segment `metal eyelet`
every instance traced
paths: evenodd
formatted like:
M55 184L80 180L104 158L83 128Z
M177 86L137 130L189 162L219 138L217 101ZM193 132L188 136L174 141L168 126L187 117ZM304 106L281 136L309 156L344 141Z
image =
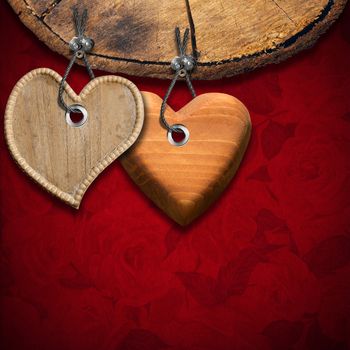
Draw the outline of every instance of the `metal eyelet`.
M186 71L183 67L179 72L179 76L183 78L184 77L186 76Z
M188 142L190 134L189 130L183 125L179 124L176 124L172 126L172 129L177 129L181 130L184 134L184 138L180 141L174 141L172 133L174 132L171 130L169 130L167 134L168 140L171 145L179 147L184 145Z
M76 57L79 59L83 58L84 54L85 53L81 50L78 50L76 53Z
M66 113L66 116L65 114L67 124L71 126L72 127L79 127L83 126L86 122L88 118L88 113L86 109L81 105L77 104L74 104L70 106L70 110L69 109ZM74 122L71 118L70 112L71 111L69 110L78 111L82 113L82 118L80 121L76 122Z

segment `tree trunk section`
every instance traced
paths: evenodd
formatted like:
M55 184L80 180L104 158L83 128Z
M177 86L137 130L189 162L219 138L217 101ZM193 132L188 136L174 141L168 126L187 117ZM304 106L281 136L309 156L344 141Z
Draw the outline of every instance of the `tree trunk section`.
M170 67L170 62L177 53L174 30L177 25L183 31L189 26L185 0L178 1L156 0L91 0L8 0L22 22L52 49L67 57L71 55L68 45L71 38L75 35L71 7L77 4L81 10L87 7L89 15L86 34L95 40L95 46L90 58L94 68L133 75L164 78L170 78L173 74ZM197 44L200 55L197 68L193 75L197 79L216 79L235 75L271 63L277 63L312 45L340 14L346 5L347 0L190 0L190 6L196 30ZM189 42L188 53L191 48Z

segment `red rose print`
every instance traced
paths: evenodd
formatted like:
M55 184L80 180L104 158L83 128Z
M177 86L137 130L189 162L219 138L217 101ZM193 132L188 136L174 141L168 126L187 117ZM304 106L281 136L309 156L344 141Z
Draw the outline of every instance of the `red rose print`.
M289 228L285 220L277 216L271 211L268 209L261 209L258 214L256 218L257 226L257 230L253 242L259 247L263 250L272 250L284 246L288 246L293 253L298 254L298 251L294 241L292 233Z
M318 276L331 273L335 270L344 266L350 262L350 237L342 235L331 237L323 241L313 248L310 252L305 255L304 259L307 263L312 271Z
M262 132L261 137L261 144L263 153L267 159L270 159L277 155L281 150L286 141L290 138L294 136L294 131L296 126L294 123L283 125L277 122L273 121L269 121L267 125Z
M136 329L130 331L127 336L123 339L119 346L117 346L116 350L149 350L147 349L159 350L164 349L169 346L163 342L158 336L149 331L141 329Z
M350 155L345 149L350 140L336 136L338 127L331 128L326 132L315 124L302 124L296 130L295 137L285 144L282 151L270 162L268 167L272 181L269 187L279 204L282 213L288 213L288 225L292 232L296 243L302 254L310 250L313 245L330 236L339 234L347 229L348 223L345 219L350 212L350 198L348 194L350 187ZM344 212L343 216L338 215Z
M326 337L341 343L345 343L349 344L350 338L350 285L348 282L350 279L350 264L348 264L324 276L320 279L322 300L317 321L318 321L318 326Z
M314 349L321 350L345 350L348 348L345 342L335 340L328 337L323 333L316 319L309 328L307 334L305 342L307 349L314 350Z
M75 267L84 278L84 283L92 283L107 296L133 306L143 305L151 300L163 295L168 290L168 282L173 276L161 268L162 263L166 256L166 252L163 241L163 237L142 228L132 230L117 228L113 225L113 218L110 222L106 222L103 228L96 233L95 228L87 222L76 234L76 256L72 262Z
M279 349L289 350L294 349L294 346L297 342L301 336L303 331L303 323L299 321L295 321L295 322L283 320L278 320L271 323L263 330L263 334L269 338L270 343L273 350L281 350Z
M255 180L265 182L270 182L271 180L271 178L269 174L268 168L266 165L262 165L247 177L247 179L251 180Z
M268 261L259 263L250 276L248 285L243 295L238 298L230 298L231 307L237 308L254 319L254 323L258 328L262 329L275 320L283 319L287 321L296 321L302 318L305 313L312 313L318 310L320 302L320 292L318 283L316 279L308 269L306 264L293 254L284 248L271 252L266 255Z
M177 273L177 275L193 297L202 305L209 306L226 302L227 298L234 295L239 295L243 293L247 287L250 276L258 263L267 260L260 254L252 249L248 249L242 251L237 258L222 266L219 271L218 275L216 279L196 272L187 273L181 272Z
M280 85L279 76L277 73L269 71L265 71L262 75L261 79L255 79L253 78L242 82L241 89L244 89L246 91L250 90L250 93L245 95L245 99L244 101L248 108L251 112L265 116L274 112L276 107L276 102L281 97L282 91ZM262 98L261 91L265 91L264 98Z
M284 62L230 78L213 81L193 81L197 93L222 92L239 98L248 108L253 124L251 140L238 171L218 200L197 220L187 227L179 227L157 209L133 183L117 161L110 165L88 190L78 211L54 199L25 177L11 159L3 136L0 141L0 338L1 350L291 350L346 350L350 342L350 6L346 5L343 13L314 47ZM3 116L7 99L18 78L34 68L48 66L63 74L68 60L52 52L25 28L5 1L0 1L0 26L3 51L0 57L0 108ZM57 14L68 9L70 1L11 0L11 3L26 3L45 23L59 25ZM151 91L163 96L170 82L133 76L132 81L143 91ZM129 19L122 6L110 6L108 11L128 20L127 27L149 10L157 15L158 8L151 9L146 1L139 1L141 12L135 10ZM179 81L169 103L176 110L192 99L185 82ZM71 86L78 92L90 79L82 66L72 74ZM200 45L205 34L194 10L198 49L203 53L208 49ZM208 22L225 12L219 7L208 14ZM181 25L185 23L187 13L179 11L176 17ZM329 1L328 10L346 1ZM293 26L278 7L273 5L276 12ZM207 69L224 69L224 64L207 67ZM89 35L94 33L93 23L88 22ZM182 10L185 2L178 2L176 8ZM46 3L54 4L42 13ZM324 19L331 20L332 9ZM155 37L150 37L150 42L156 43Z

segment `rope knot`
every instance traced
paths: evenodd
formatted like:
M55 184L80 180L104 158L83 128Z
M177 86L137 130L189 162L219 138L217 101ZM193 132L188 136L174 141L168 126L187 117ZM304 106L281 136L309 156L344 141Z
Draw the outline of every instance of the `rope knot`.
M84 34L86 26L87 18L87 9L84 9L80 17L78 9L75 7L71 10L73 10L73 16L76 34L70 42L69 45L70 49L74 52L74 54L71 59L61 80L58 93L58 100L59 104L67 113L76 112L81 112L81 110L74 105L68 106L63 99L63 95L66 81L71 70L77 58L83 60L91 80L95 78L94 74L88 60L87 53L91 51L94 45L94 41L88 37Z
M90 52L93 48L94 46L94 42L92 39L87 37L83 35L84 36L73 37L69 44L70 49L75 53L79 51L86 53Z
M189 72L193 70L195 65L195 61L193 57L190 55L184 55L180 56L177 56L173 59L171 63L171 67L174 71L178 71L182 69L187 70L185 71Z
M87 9L84 9L82 14L80 17L78 9L75 6L73 9L73 17L75 26L76 36L72 38L69 44L70 49L76 54L78 58L82 58L84 55L92 50L94 46L94 41L90 38L85 35L86 24L87 20Z
M169 133L174 132L181 132L182 129L177 127L176 125L171 126L166 120L164 115L168 99L175 85L178 77L185 78L187 85L193 97L197 97L195 91L191 82L191 77L190 72L195 68L196 62L194 51L193 50L192 55L187 55L186 50L189 34L189 28L186 29L184 35L183 40L181 40L180 30L176 26L175 30L177 46L178 46L179 55L174 58L171 63L171 67L176 73L171 83L163 100L160 112L160 119L163 124Z
M174 71L182 73L183 76L190 72L194 69L196 62L195 58L191 55L187 55L186 53L186 49L189 36L189 30L188 28L186 29L182 40L181 41L181 36L180 31L178 27L175 28L176 39L177 47L178 45L179 56L174 57L172 61L171 62L171 67Z

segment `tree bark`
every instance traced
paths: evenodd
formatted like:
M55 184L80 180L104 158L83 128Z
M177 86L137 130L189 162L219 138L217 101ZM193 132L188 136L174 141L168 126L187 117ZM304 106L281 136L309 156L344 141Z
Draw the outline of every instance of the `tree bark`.
M166 78L171 78L170 60L178 54L175 42L174 27L179 26L182 31L189 27L185 1L147 0L98 0L94 1L84 0L78 2L71 0L8 0L22 22L53 50L68 57L70 56L68 43L75 34L71 7L77 4L80 9L87 8L89 15L86 34L95 40L95 47L91 56L91 61L94 68L133 75ZM312 45L340 14L348 0L190 0L191 10L196 30L197 44L200 55L197 68L193 75L197 79L215 79L245 72L270 63L277 63ZM189 42L188 53L192 49Z

